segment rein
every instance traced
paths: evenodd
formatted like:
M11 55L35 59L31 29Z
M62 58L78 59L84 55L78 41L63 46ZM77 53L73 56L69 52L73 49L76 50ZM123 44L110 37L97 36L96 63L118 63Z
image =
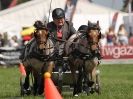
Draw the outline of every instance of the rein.
M46 47L41 50L45 50L55 48L55 46L51 47Z
M41 50L45 50L55 48L55 45L51 47L46 47ZM43 46L47 46L47 42L42 43L40 43L45 45Z
M68 43L76 44L84 47L85 48L90 49L91 48L91 44L90 46L86 46L82 43L76 42L77 41L72 41L64 40L53 37L51 38L53 38L57 41ZM80 40L80 35L78 35L77 36ZM90 44L90 43L89 42L89 44ZM54 45L54 47L55 47L55 46Z
M57 41L68 43L69 42L73 44L78 44L80 43L76 42L65 40L59 39L53 36L50 36ZM77 33L76 37L80 38L80 35Z

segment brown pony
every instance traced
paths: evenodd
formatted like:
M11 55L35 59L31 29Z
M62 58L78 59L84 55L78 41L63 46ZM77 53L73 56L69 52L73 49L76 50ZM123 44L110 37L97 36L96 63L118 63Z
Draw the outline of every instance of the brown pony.
M53 61L50 60L53 55L54 49L54 44L50 38L48 36L48 31L45 25L40 21L36 21L34 25L36 29L34 33L34 38L25 46L24 51L22 55L21 60L24 66L25 66L26 74L25 83L24 81L23 88L21 94L26 94L30 93L31 90L30 87L29 77L30 73L33 74L34 79L33 84L33 94L35 95L44 93L43 92L43 76L44 72L48 71L48 72L52 73L52 68L53 70L54 65Z
M99 44L99 40L101 37L100 29L99 24L99 22L95 23L97 24L89 22L88 24L88 28L86 32L84 33L78 33L71 36L66 44L66 53L69 57L70 66L71 70L74 80L74 88L73 95L76 96L82 91L82 89L81 87L83 82L81 81L84 80L84 84L86 84L84 91L86 91L88 95L92 90L91 89L95 90L97 93L98 89L97 90L96 86L97 88L98 80L97 76L98 77L96 72L99 62L100 58L99 47L98 42ZM79 71L78 76L77 76L76 72L77 70ZM98 87L99 89L99 86Z

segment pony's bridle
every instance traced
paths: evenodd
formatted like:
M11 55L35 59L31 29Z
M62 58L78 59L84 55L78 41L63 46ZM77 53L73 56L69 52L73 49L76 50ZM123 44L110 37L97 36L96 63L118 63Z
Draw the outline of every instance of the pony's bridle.
M97 58L99 60L102 58L100 54L99 40L101 39L101 33L100 28L95 28L99 31L96 33L98 33L97 37L98 35L97 39L98 38L97 42L92 42L94 41L90 42L92 41L88 41L89 45L88 43L90 51L93 57L93 58ZM92 50L92 46L95 45L96 47L97 48ZM100 63L100 62L99 61L99 63Z

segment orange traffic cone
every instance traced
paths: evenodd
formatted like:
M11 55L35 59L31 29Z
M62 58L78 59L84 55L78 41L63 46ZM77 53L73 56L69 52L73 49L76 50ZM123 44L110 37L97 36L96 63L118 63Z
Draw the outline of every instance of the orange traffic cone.
M47 72L44 74L45 80L44 84L45 83L44 93L45 91L45 99L62 99L62 98L54 84L52 80L51 79L51 74L48 72Z
M21 75L26 76L26 72L23 64L21 62L19 65L19 68Z

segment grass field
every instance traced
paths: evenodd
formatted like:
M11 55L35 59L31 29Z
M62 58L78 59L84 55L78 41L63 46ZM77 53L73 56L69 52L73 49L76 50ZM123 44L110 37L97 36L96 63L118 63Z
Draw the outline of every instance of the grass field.
M102 90L102 94L98 96L97 94L93 94L89 96L87 96L84 94L82 94L78 97L72 97L72 92L67 93L63 93L63 95L64 99L133 99L133 65L101 65L100 68L101 73L100 74L101 78ZM35 96L37 97L31 96L25 96L24 98L20 97L20 90L19 81L20 75L19 71L17 67L12 67L14 68L0 68L0 99L44 99L43 96Z

